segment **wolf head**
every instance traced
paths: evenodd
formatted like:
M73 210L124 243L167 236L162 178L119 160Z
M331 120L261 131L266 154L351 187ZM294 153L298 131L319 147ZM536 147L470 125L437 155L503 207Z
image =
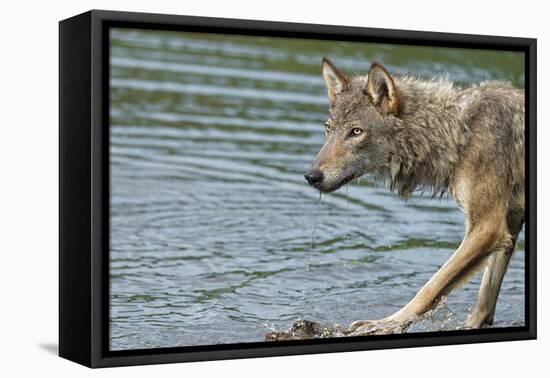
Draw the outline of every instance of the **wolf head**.
M315 159L305 174L306 181L320 191L326 193L334 191L354 179L366 174L384 175L390 168L392 153L392 137L400 106L399 96L393 78L383 66L377 63L373 63L367 76L349 77L338 70L329 59L323 58L322 67L323 77L327 86L329 101L329 117L325 124L325 142Z

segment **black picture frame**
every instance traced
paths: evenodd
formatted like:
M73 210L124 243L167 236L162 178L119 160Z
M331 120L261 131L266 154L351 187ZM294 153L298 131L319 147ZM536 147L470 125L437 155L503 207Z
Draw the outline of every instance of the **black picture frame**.
M536 39L365 28L153 14L93 10L60 22L59 27L59 220L59 356L90 367L101 367L319 353L534 339L536 335L536 57ZM109 177L109 125L108 30L111 26L201 32L389 43L412 45L519 51L525 54L526 126L527 157L525 246L526 250L525 327L519 327L342 338L181 347L140 350L108 351L108 317Z

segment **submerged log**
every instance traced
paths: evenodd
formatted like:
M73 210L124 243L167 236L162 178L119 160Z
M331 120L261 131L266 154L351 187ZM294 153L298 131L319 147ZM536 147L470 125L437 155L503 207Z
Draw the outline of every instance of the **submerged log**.
M350 330L337 324L335 325L323 325L318 322L306 320L297 320L292 325L288 331L278 331L270 332L265 334L265 340L268 341L297 340L317 338L324 338L341 337L349 335L351 332Z

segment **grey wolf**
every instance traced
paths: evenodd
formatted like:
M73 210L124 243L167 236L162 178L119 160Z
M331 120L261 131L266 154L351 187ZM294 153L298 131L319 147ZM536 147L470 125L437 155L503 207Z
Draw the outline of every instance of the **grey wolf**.
M421 315L435 306L438 301L480 269L484 269L476 306L466 321L467 327L480 328L493 323L500 287L524 221L525 157L524 144L524 92L505 82L489 81L466 87L458 87L446 79L421 79L406 75L392 75L380 63L373 63L366 76L351 76L341 73L329 59L323 58L322 72L328 91L330 116L325 124L326 141L304 176L311 186L324 193L332 192L354 179L367 174L387 183L390 189L406 200L416 189L429 190L436 196L450 194L465 215L465 235L459 247L449 259L403 308L383 319L355 321L350 327L354 334L392 333L403 332Z

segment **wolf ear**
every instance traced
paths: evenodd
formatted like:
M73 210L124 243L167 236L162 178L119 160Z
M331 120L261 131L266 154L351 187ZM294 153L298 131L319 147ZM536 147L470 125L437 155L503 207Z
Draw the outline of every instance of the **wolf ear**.
M371 66L368 75L368 80L364 92L371 100L376 107L382 112L388 114L397 114L399 109L399 101L394 81L392 77L384 67L378 63L374 62Z
M332 62L328 58L324 57L322 61L322 69L323 77L327 86L329 99L332 103L338 94L344 90L348 84L348 80L346 76L338 70Z

